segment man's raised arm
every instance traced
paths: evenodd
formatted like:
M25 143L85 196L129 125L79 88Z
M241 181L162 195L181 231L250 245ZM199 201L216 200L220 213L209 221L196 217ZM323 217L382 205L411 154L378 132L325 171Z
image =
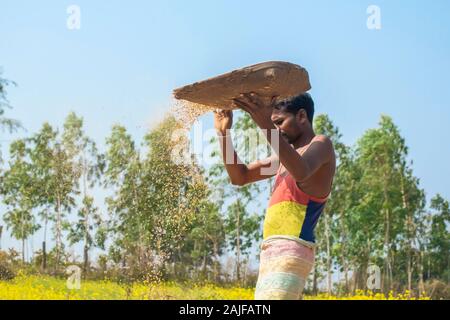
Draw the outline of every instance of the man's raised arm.
M242 186L254 182L269 178L275 175L279 165L278 156L273 156L263 160L259 160L248 165L243 164L240 160L233 146L232 140L229 131L232 125L232 111L216 111L214 121L220 144L223 161L228 174L233 185Z

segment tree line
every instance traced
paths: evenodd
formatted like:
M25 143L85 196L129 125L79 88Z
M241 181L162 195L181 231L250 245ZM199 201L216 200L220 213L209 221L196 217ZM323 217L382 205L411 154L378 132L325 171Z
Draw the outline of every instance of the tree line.
M141 145L136 143L125 127L115 124L105 142L105 150L99 150L97 143L86 134L82 117L71 112L60 129L45 122L39 131L9 143L9 159L2 161L0 169L0 196L5 209L1 212L0 242L2 233L7 232L22 243L20 265L33 266L37 272L61 274L66 266L72 263L66 248L79 243L83 249L82 261L78 261L86 276L116 275L128 281L152 278L165 279L205 279L216 282L236 281L243 285L254 285L257 273L249 271L249 265L261 240L263 219L273 179L242 187L231 186L217 148L210 154L218 161L209 167L201 166L194 157L189 164L174 161L172 151L181 145L187 148L189 143L186 137L174 137L174 132L182 126L174 117L169 116L146 134ZM366 288L368 266L375 265L381 269L381 291L408 289L419 293L427 290L427 285L435 280L448 286L450 275L449 201L437 194L427 203L426 195L413 171L413 163L409 160L407 143L390 117L383 115L377 127L366 131L352 147L344 144L339 130L327 115L318 115L314 123L315 133L328 135L334 143L337 157L337 171L330 199L316 229L316 265L306 289L317 293L321 283L329 293L346 293ZM4 133L20 130L20 122L4 117L9 106L5 88L14 83L0 78L0 125ZM42 247L26 259L25 250L27 240L42 228L43 234ZM247 115L241 113L234 128L243 132L254 132L255 126ZM234 140L239 154L248 154L247 136L235 135ZM257 157L270 152L270 147L259 136ZM94 248L100 253L95 261L90 257ZM224 262L225 256L232 257L231 265ZM108 194L100 198L98 189ZM213 139L209 143L217 146L218 142ZM47 246L51 237L53 247Z

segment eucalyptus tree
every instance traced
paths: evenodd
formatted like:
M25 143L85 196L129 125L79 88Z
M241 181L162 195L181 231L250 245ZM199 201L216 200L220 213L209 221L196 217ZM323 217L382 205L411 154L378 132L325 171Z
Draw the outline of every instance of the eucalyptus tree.
M208 176L207 181L213 191L212 196L222 210L224 219L226 236L229 248L235 251L236 258L235 273L237 281L241 281L241 268L242 256L247 257L253 245L259 242L262 237L261 224L265 213L262 208L265 208L266 203L262 204L267 197L268 191L271 187L272 178L265 182L255 183L243 186L233 186L230 181L225 169L220 152L216 147L212 153L212 157L217 161L208 168ZM270 152L270 147L264 137L251 118L247 113L240 113L234 126L233 134L233 140L237 146L236 151L241 161L248 163L264 157L268 156ZM218 140L214 138L209 142L218 145Z
M80 181L74 183L75 187L79 183L79 188L81 195L81 208L77 211L78 220L67 228L69 232L68 237L71 244L83 241L83 263L85 275L89 270L89 251L93 246L104 247L104 226L101 215L98 208L94 204L94 199L92 196L92 189L99 183L104 166L103 156L98 150L95 142L87 136L84 131L82 118L71 112L66 118L64 125L64 131L62 140L69 158L73 164L72 171L75 177L80 177ZM99 237L95 237L95 232L98 232Z
M32 169L32 165L29 160L27 154L27 145L25 140L17 140L10 144L10 154L9 167L4 173L2 179L2 187L1 189L7 209L4 215L3 219L14 238L22 241L22 261L25 262L25 241L36 232L40 227L33 214L33 209L36 204L35 191L38 186L31 173Z

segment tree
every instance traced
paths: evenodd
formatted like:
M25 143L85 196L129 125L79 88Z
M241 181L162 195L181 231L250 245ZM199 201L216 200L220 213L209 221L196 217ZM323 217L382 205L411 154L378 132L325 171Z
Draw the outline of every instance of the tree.
M30 157L33 163L35 178L40 187L36 193L39 199L41 209L40 214L46 226L49 220L54 222L53 232L56 243L55 250L56 260L55 269L60 265L63 251L63 231L68 228L67 215L76 205L76 196L79 195L79 182L81 175L81 171L74 157L73 139L75 139L70 127L66 126L61 138L58 130L54 130L48 123L44 123L40 131L31 137L30 140L33 145L30 152Z
M179 264L181 268L177 269L176 274L180 276L181 272L187 275L186 267L191 266L203 275L203 279L207 277L207 270L208 266L212 267L213 278L215 282L219 282L220 278L220 264L219 259L223 251L225 244L225 237L224 222L217 205L209 200L205 200L205 203L199 209L194 217L191 227L185 239L178 243L177 253L172 256L172 261Z
M88 258L89 250L94 246L104 249L105 242L106 238L103 224L103 220L99 212L98 208L94 206L94 198L89 196L84 196L82 207L77 211L79 220L73 225L70 226L68 237L70 244L74 244L83 241L83 267L84 275L87 275L89 271L89 256ZM98 237L93 237L95 233Z
M83 258L84 274L86 275L89 270L89 251L92 246L104 247L104 234L105 232L102 220L97 208L94 205L94 199L90 194L90 190L99 182L104 166L103 156L98 151L95 142L90 139L83 131L83 119L78 117L72 112L67 117L65 121L64 128L63 141L70 158L73 164L73 171L76 177L80 176L81 182L82 208L78 212L78 216L79 220L73 225L68 227L69 231L69 240L71 244L83 241L84 246L83 251ZM94 241L93 234L98 230L98 241Z
M9 80L5 79L1 77L1 69L0 72L0 128L3 132L6 131L10 133L22 127L19 121L12 119L4 117L5 112L5 108L9 108L11 107L7 98L6 87L10 85L16 85L15 83ZM0 245L1 243L1 237L3 229L3 226L0 225ZM0 151L0 164L3 164L2 155ZM1 177L0 178L0 189L3 182ZM0 176L1 176L2 172L0 167ZM1 146L1 140L0 143ZM1 249L1 244L0 247Z
M316 264L318 269L323 256L325 256L325 264L327 272L327 290L330 295L332 292L332 271L334 262L332 257L341 257L341 264L344 268L346 287L348 291L348 267L346 247L347 230L345 226L346 216L347 211L345 206L349 189L348 168L351 163L350 152L349 148L341 142L342 135L340 133L338 128L334 126L330 118L324 114L316 116L314 123L314 129L316 134L325 135L331 139L335 150L337 163L336 174L330 196L326 206L322 214L323 218L319 220L316 230L318 245ZM317 277L316 271L313 276ZM313 283L317 285L316 279ZM318 291L315 286L314 291Z
M418 181L414 176L407 160L408 150L406 144L397 127L389 117L382 116L378 128L369 130L358 140L356 151L356 159L357 167L361 174L358 182L358 186L361 198L355 208L357 222L363 222L362 228L363 232L355 244L365 242L367 243L366 253L361 253L361 257L367 256L365 263L370 262L377 263L382 260L384 264L382 282L383 290L393 290L394 273L401 274L396 263L404 260L406 262L409 285L412 280L412 257L415 228L413 217L421 212L424 205L423 191L419 189ZM398 250L401 246L405 250Z
M365 254L366 259L363 271L367 266L375 249L381 251L380 245L383 243L384 247L381 254L384 255L385 267L385 277L384 278L390 287L392 276L392 253L390 249L390 242L392 238L392 224L393 212L396 200L394 197L397 191L395 183L395 165L400 155L398 153L399 149L395 142L394 137L389 134L388 127L391 127L391 120L386 117L382 117L379 129L374 129L368 130L358 142L357 151L357 158L358 164L364 173L360 180L361 184L367 191L361 200L359 215L366 215L369 220L364 219L364 224L377 226L375 230L367 230L366 226L367 248ZM379 236L384 234L383 239Z
M173 159L173 152L180 144L185 145L188 141L183 137L178 137L173 133L182 127L173 117L168 117L145 136L143 145L147 152L141 153L135 146L134 142L123 127L115 126L111 135L107 140L108 149L106 153L106 184L115 188L112 195L107 200L111 214L111 229L116 233L112 255L124 265L129 264L131 260L135 265L140 266L138 272L142 275L152 274L152 272L161 272L161 266L168 261L177 250L180 241L187 235L195 215L201 210L207 195L207 189L202 177L200 169L196 163L179 163Z
M36 207L38 211L38 214L43 222L44 228L44 236L42 244L42 263L41 268L45 271L47 267L47 233L49 221L54 221L54 216L52 213L52 208L54 205L53 179L52 175L53 171L52 167L53 151L52 147L57 136L57 132L47 123L45 123L40 131L27 140L30 142L29 154L32 165L32 169L31 176L38 187L34 190L34 195L36 199Z
M3 131L7 131L12 132L22 127L20 122L16 120L9 118L4 117L5 109L6 108L10 108L10 106L9 102L7 98L6 87L12 85L16 85L14 82L3 78L0 76L0 127ZM0 75L1 75L1 71L0 70Z
M317 266L315 278L320 276L321 269L325 269L327 276L327 285L329 292L331 287L331 271L335 266L345 273L345 292L350 290L349 272L353 271L353 288L365 288L367 267L371 264L384 265L382 282L385 290L392 289L396 279L396 285L405 284L411 289L415 268L420 275L421 266L420 249L426 241L417 233L424 229L422 214L425 203L424 192L419 186L419 180L413 175L412 163L407 161L408 149L398 129L389 117L382 115L379 128L367 130L353 149L340 142L341 136L338 129L334 127L330 119L323 115L316 116L315 133L328 135L334 143L337 159L337 169L333 184L333 189L324 212L324 217L320 220L316 230L318 235Z
M138 196L138 192L147 192L137 186L140 180L140 161L138 152L135 147L135 143L124 127L115 124L112 129L111 135L107 138L106 143L108 148L105 156L106 164L104 182L105 187L112 189L112 194L105 199L110 216L108 230L112 236L113 243L110 249L110 254L116 263L121 263L125 267L127 255L135 255L135 249L133 244L138 243L140 238L139 233L141 227L139 219L140 209L140 203L142 203L144 198Z
M31 165L27 159L27 149L25 140L16 140L10 146L11 159L9 162L9 169L5 172L3 177L2 192L7 209L4 216L4 220L7 226L11 231L13 237L22 241L22 261L25 262L25 241L41 227L36 222L32 212L35 203L34 192L36 188L36 181L32 180Z
M257 195L267 191L261 182L240 187L232 186L223 164L222 159L218 150L214 150L212 156L216 158L217 162L209 168L207 180L211 188L215 191L213 194L214 199L224 211L225 230L229 246L236 254L236 268L235 273L237 281L241 282L241 255L247 256L250 248L253 244L261 239L261 224L264 213L262 212L256 213L249 210L251 206L261 207ZM243 113L237 120L234 127L237 134L234 140L238 146L236 150L243 162L247 163L266 156L268 152L267 143L261 132L258 131L256 125L247 113ZM217 143L217 139L213 138L210 143ZM223 200L229 199L228 203Z
M438 193L431 201L431 208L435 211L431 221L431 230L429 242L428 253L432 262L430 268L430 275L433 277L442 279L444 281L448 282L450 278L450 235L448 231L448 226L450 223L450 211L449 202L443 198Z
M401 209L399 212L402 216L404 222L398 225L399 229L398 234L400 235L399 239L400 245L405 250L401 250L399 254L400 259L404 259L406 264L407 280L407 287L410 292L412 290L412 286L414 266L414 261L417 260L420 265L420 257L417 257L417 247L416 243L418 226L421 222L417 218L421 219L421 214L423 211L426 203L424 190L420 189L419 184L419 180L414 176L411 167L403 160L402 160L399 173L400 177ZM418 275L420 271L420 266L417 271ZM400 269L397 274L402 274ZM404 257L404 252L406 252L406 257Z

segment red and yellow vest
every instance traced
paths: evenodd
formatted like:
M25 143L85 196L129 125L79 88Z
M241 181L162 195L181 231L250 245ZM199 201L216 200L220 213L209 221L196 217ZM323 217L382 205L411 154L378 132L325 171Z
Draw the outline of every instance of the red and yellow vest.
M306 241L315 243L314 230L320 216L326 204L328 197L322 199L311 196L302 191L298 186L295 180L286 169L281 175L281 165L276 176L271 197L264 221L263 234L263 240L273 236L287 236L299 238Z

